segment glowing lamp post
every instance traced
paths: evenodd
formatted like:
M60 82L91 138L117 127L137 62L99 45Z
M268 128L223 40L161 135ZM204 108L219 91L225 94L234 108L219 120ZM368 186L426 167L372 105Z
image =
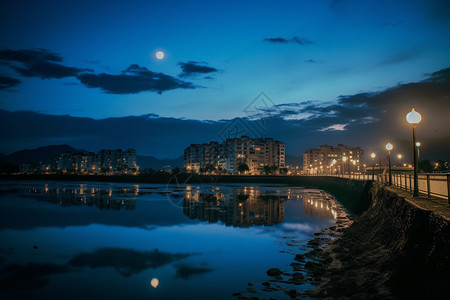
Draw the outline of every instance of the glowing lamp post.
M337 163L336 159L333 159L332 163L331 164L331 168L333 168L333 166ZM334 171L332 171L332 174L334 174Z
M343 165L343 176L345 173L345 162L347 161L347 157L345 156L342 157Z
M375 167L374 160L376 156L376 155L375 153L371 153L372 163L372 182L374 179L374 169Z
M391 186L392 184L391 166L391 158L390 160L391 152L392 148L393 150L393 145L391 143L387 143L385 147L388 152L388 166L389 176L389 180L388 185Z
M418 165L420 165L420 148L421 144L420 142L416 142L415 144L417 149L418 157L417 155ZM420 171L420 168L418 168L418 171Z
M403 157L403 155L402 154L398 154L397 157L399 162L399 166L401 166L401 161Z
M414 110L414 108L406 115L406 119L408 123L412 125L413 131L413 152L414 180L414 184L413 197L417 197L419 196L418 183L418 150L417 152L418 146L416 145L416 141L415 126L420 123L422 118L420 114Z

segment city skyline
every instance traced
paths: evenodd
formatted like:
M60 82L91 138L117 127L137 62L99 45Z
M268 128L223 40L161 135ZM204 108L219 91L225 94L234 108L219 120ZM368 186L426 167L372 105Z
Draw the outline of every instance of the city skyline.
M447 115L450 91L450 44L445 37L450 27L449 7L447 1L367 1L331 0L318 2L286 1L275 4L269 1L238 3L233 2L171 1L164 2L134 1L129 3L96 1L88 2L25 1L20 3L5 1L1 14L0 75L1 154L7 154L27 148L66 143L78 149L97 151L103 148L135 148L140 153L161 158L176 158L189 144L234 137L229 129L238 124L239 134L255 137L271 137L286 142L286 154L300 156L305 150L325 144L361 146L366 151L382 154L387 141L394 143L394 149L410 159L410 128L404 117L413 107L424 117L417 131L425 157L432 159L449 159L450 148ZM165 55L156 57L157 50Z

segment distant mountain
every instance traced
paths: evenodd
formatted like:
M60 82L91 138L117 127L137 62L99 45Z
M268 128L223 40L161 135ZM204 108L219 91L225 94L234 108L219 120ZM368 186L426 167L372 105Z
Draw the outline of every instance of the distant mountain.
M137 155L137 164L141 170L144 169L150 168L155 170L164 169L172 169L175 167L183 168L184 164L184 160L183 156L173 159L159 159L155 157L151 156L143 156Z
M9 155L4 155L3 160L16 165L23 163L30 162L35 162L50 163L51 156L62 153L67 152L78 152L80 151L68 145L51 145L32 149L27 149L15 152Z

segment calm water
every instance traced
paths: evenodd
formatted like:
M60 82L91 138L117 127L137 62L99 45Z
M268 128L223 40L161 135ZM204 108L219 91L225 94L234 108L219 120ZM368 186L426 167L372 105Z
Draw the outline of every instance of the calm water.
M258 284L270 279L265 272L271 267L286 268L315 232L333 224L335 215L330 198L318 191L280 185L216 184L184 185L60 182L5 182L0 182L0 298L65 299L95 298L106 299L233 299L232 293L246 291L249 281ZM290 299L280 292L273 292L263 296ZM309 286L290 286L299 290Z

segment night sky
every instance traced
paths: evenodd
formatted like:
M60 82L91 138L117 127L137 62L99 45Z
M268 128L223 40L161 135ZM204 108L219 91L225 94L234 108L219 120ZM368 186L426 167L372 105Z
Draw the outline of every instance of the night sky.
M1 153L7 154L21 149L54 144L69 144L77 148L96 151L102 148L137 148L138 154L177 158L189 144L232 137L228 130L234 120L240 120L240 132L255 136L269 136L285 141L288 154L299 155L306 149L327 143L334 145L341 143L365 147L366 151L381 151L386 141L391 141L408 158L410 130L403 117L414 107L424 115L417 134L432 160L449 156L450 66L450 1L371 1L333 0L322 1L2 1L0 12L0 121ZM166 55L160 60L154 56L159 49Z

